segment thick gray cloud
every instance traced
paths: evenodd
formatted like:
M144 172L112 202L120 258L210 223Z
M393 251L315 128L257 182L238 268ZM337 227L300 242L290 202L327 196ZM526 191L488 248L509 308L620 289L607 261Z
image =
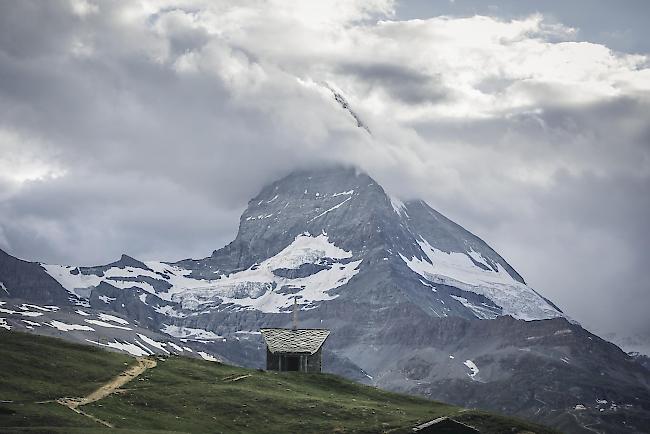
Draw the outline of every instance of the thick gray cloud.
M337 72L344 75L351 75L357 78L361 84L367 85L366 92L371 92L373 87L378 87L386 91L393 98L407 104L422 104L428 102L435 103L452 96L447 94L447 89L438 84L440 77L432 76L422 73L404 66L386 63L343 63Z
M650 70L645 56L632 36L616 45L611 38L573 20L568 6L541 15L509 1L489 10L458 0L439 10L381 0L370 2L301 2L291 5L278 1L209 2L185 0L157 2L0 2L0 247L20 257L47 262L92 265L109 262L124 252L139 258L171 260L204 256L232 240L244 205L266 183L297 168L339 161L361 166L392 192L405 198L420 197L494 246L537 289L582 323L601 332L649 334L650 287L645 279L650 213ZM374 133L370 137L337 105L325 84L340 91ZM426 20L406 20L411 12Z

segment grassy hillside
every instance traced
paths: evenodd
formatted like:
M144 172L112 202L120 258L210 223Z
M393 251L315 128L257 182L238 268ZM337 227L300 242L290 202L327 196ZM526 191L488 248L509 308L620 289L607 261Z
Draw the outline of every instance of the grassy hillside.
M332 375L264 372L193 359L174 357L158 360L158 365L124 386L121 392L82 407L84 412L115 425L115 429L106 428L89 418L52 401L57 398L84 396L120 373L133 359L124 355L67 343L60 340L19 333L1 331L0 339L0 432L41 432L92 433L109 432L132 433L199 432L229 433L246 432L286 433L291 432L354 432L358 433L407 432L417 424L446 414L476 427L483 433L521 432L552 433L549 429L506 417L462 409L444 404L387 392L354 383Z

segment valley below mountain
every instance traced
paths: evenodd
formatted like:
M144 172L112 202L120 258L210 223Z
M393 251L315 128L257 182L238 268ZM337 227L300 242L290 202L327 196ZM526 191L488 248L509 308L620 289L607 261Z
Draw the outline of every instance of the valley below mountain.
M380 432L409 433L415 426L440 418L450 418L468 431L488 434L515 433L557 434L555 430L519 419L449 405L416 397L402 395L355 383L331 374L317 375L256 370L179 356L159 355L134 358L126 355L46 337L1 330L0 369L15 375L0 377L0 432L5 433L156 433L314 433L333 432L374 433Z

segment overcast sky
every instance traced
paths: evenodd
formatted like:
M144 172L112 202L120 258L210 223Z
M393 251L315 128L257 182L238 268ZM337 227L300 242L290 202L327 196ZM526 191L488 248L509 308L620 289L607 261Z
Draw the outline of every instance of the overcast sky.
M295 168L342 161L363 167L391 192L406 199L421 198L492 245L537 289L585 326L596 331L650 335L649 230L650 211L650 42L648 1L556 1L418 1L395 3L389 0L353 1L207 1L121 2L0 0L0 248L21 258L53 263L92 265L110 262L124 252L141 259L173 260L206 256L235 237L240 212L263 185ZM371 137L335 102L327 86L339 90L372 131Z

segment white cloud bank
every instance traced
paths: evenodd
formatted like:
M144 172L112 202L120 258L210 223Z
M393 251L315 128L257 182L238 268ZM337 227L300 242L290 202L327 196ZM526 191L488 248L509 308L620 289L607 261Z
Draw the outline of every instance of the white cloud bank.
M643 279L648 237L650 169L650 70L647 56L614 52L605 46L576 40L576 29L547 21L540 14L509 21L487 16L437 17L424 20L396 21L392 1L254 1L14 2L2 5L0 15L0 247L25 258L54 262L94 264L109 261L124 251L144 259L172 259L206 255L232 238L243 204L267 182L297 167L331 161L354 163L369 171L390 190L407 197L417 196L492 243L537 288L584 322L610 330L619 327L650 328L635 300L648 301L648 285ZM369 136L335 101L325 84L339 89L373 133ZM630 311L625 322L605 313L610 309Z

